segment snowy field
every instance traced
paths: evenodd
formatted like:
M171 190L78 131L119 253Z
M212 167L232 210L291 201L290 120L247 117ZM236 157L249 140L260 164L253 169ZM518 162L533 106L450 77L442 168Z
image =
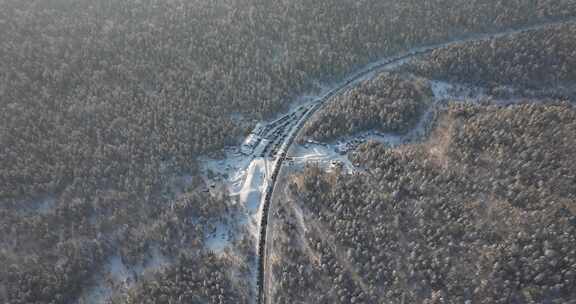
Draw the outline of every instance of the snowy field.
M284 163L290 168L301 169L306 165L316 165L328 171L334 170L338 164L342 165L343 172L348 173L352 173L356 170L350 160L344 155L339 154L334 145L310 144L306 144L302 145L295 145L289 155L290 159Z

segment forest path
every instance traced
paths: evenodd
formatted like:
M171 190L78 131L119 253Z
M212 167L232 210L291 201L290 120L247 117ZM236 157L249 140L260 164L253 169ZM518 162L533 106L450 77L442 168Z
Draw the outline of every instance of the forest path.
M471 42L485 41L513 35L554 26L576 22L576 18L568 18L563 20L546 22L538 24L510 29L499 32L492 33L468 35L464 37L459 37L443 43L424 46L416 47L399 55L383 59L367 65L362 69L354 73L317 100L321 105L335 96L343 93L355 86L364 80L372 78L379 72L394 69L411 59L431 53L435 50L455 45ZM272 278L270 272L267 252L272 252L271 242L266 241L272 237L270 229L266 229L268 224L272 218L270 210L275 208L270 203L274 196L276 180L278 176L284 174L282 165L287 152L291 149L294 138L300 135L304 123L322 109L322 105L313 111L298 124L293 131L293 135L286 139L283 144L283 147L274 162L275 163L271 180L268 184L266 189L263 193L270 193L267 200L263 201L260 230L261 239L259 240L258 251L263 253L257 258L259 259L257 279L256 304L273 303L271 295L269 293L271 289L269 286L272 282Z

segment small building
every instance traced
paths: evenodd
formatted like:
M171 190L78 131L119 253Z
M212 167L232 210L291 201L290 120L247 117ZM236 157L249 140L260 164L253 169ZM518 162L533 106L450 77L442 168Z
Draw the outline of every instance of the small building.
M241 145L240 152L246 155L249 155L253 153L255 148L257 147L260 142L265 131L265 127L262 123L258 123L254 129Z
M269 144L270 144L270 140L266 139L261 139L256 147L253 148L253 153L256 155L261 155L266 153L267 152L266 149Z
M255 128L252 132L251 134L262 137L265 134L263 134L266 128L265 127L262 123L258 123Z

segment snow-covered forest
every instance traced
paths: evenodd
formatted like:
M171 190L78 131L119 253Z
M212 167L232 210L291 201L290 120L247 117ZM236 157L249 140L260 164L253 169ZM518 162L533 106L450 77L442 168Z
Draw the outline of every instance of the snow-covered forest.
M227 215L240 212L224 191L215 195L205 181L203 160L223 157L225 147L238 146L259 121L268 120L289 109L295 97L319 92L323 84L332 83L367 64L418 46L451 41L481 33L497 32L576 17L575 0L498 1L486 0L381 1L315 0L0 0L0 266L0 303L250 303L254 297L249 268L252 264L250 240L239 237L235 240L236 251L214 252L212 245ZM441 49L357 89L357 96L341 95L323 115L338 117L330 121L317 121L315 139L328 139L370 129L405 132L426 109L431 93L426 78L463 82L486 87L495 98L510 96L558 102L573 98L575 34L573 24L515 38ZM471 173L485 153L500 153L492 160L512 166L499 177L487 176L492 184L465 183L466 187L496 187L514 208L536 208L541 212L563 212L557 202L574 215L574 172L568 159L553 157L557 151L575 152L567 140L558 151L558 136L572 138L571 108L561 103L549 109L522 105L517 111L465 107L449 110L445 117L459 117L461 128L449 129L455 141L445 162L457 157ZM537 260L543 263L556 263L541 280L555 280L545 291L527 284L533 299L568 299L573 296L564 284L574 283L574 263L558 256L574 254L572 247L554 247L552 254L539 244L523 243L535 257L541 251L555 261ZM563 174L523 172L524 163L509 162L508 145L533 145L523 133L555 122L560 133L547 134L546 150L530 149L520 159L549 160L543 168ZM505 132L509 126L498 125L482 132L468 129L500 115L510 124L525 122L523 113L545 120L531 123L534 129L518 130L505 141L496 143L490 132ZM308 169L302 196L321 186L327 192L306 203L319 202L312 215L327 216L321 213L334 188L323 183L324 173ZM331 282L338 288L329 303L367 303L371 298L357 295L358 290L344 288L346 277L335 276ZM499 262L500 288L520 288L519 275L537 281L532 272L517 274L512 265ZM356 162L378 167L390 160L377 158L380 146L361 145ZM425 270L428 281L419 292L441 289L442 269ZM276 303L295 303L290 290L311 287L290 281L277 283L287 288ZM452 178L417 168L420 179L430 183ZM542 220L555 233L568 232L570 218L555 224ZM301 268L286 263L287 279L307 277ZM398 200L418 195L395 186L390 189ZM536 178L535 194L525 195L522 181ZM353 250L347 257L355 261L373 258ZM380 284L386 270L365 273ZM369 209L354 211L339 207L348 219ZM347 102L360 106L350 118ZM340 119L350 119L350 124L330 127ZM501 237L502 242L512 242L510 231ZM560 274L553 269L568 265L570 270ZM365 245L351 231L346 237ZM482 152L473 148L486 145L492 149ZM340 228L337 223L327 220L327 227ZM538 192L547 184L553 193ZM490 193L474 191L474 199ZM393 151L379 153L393 160ZM389 284L409 284L407 278ZM515 252L507 252L519 261L523 259ZM314 298L301 298L308 303L317 303ZM467 290L476 283L465 281ZM508 189L505 182L518 185Z

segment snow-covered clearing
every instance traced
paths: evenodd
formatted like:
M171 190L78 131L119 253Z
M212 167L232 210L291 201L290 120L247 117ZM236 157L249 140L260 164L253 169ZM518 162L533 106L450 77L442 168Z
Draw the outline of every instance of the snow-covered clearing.
M517 94L517 90L513 87L500 87L499 89L501 94L504 90L507 97L497 97L490 93L487 88L480 87L467 84L458 83L435 80L430 80L430 85L437 105L447 101L466 103L475 103L484 102L495 105L506 106L516 104L530 99L528 98L522 97Z
M230 195L239 195L239 201L245 206L248 213L252 215L257 212L259 205L261 194L264 190L266 185L265 181L268 169L266 165L266 161L262 158L258 158L253 160L246 171L243 185L240 191L236 193L230 193Z
M217 183L221 183L230 198L230 204L239 204L239 210L243 210L241 214L228 215L239 223L236 223L241 226L245 226L253 237L257 237L258 233L259 211L262 199L262 194L265 190L267 186L267 181L272 169L272 162L268 161L265 158L226 153L229 157L223 160L211 160L204 162L206 172L210 171L209 176L204 175L208 187ZM205 239L205 243L209 249L215 252L219 252L231 245L230 241L233 237L236 231L228 231L225 238L219 237L214 237L210 232ZM220 231L227 230L219 223L215 223ZM214 191L211 187L210 191Z
M470 85L434 80L429 81L433 96L433 100L426 110L417 121L413 128L404 134L390 133L385 133L374 130L370 130L347 136L342 137L335 141L324 144L320 144L329 147L333 147L334 150L342 154L355 150L359 145L369 140L378 142L390 147L394 147L399 145L418 141L428 134L432 125L436 118L436 108L440 107L447 101L456 102L471 103L488 102L500 105L506 105L516 103L519 99L513 99L501 100L493 98L489 93L487 89Z
M56 199L53 197L44 197L46 198L39 199L32 202L30 210L39 214L43 214L44 215L48 213L56 207Z
M475 101L488 98L487 90L484 88L467 85L436 80L430 80L430 84L434 97L437 102L444 101L452 100Z
M338 153L335 145L328 145L308 143L303 145L296 145L288 156L289 158L285 164L289 167L293 167L296 169L301 169L307 164L317 165L322 168L328 171L334 170L338 165L342 165L343 172L350 173L354 173L354 167L350 160L346 156Z
M257 126L258 131L253 132L250 136L258 136L257 140L242 141L256 143L253 147L244 148L241 146L225 148L223 159L213 159L206 157L200 159L202 175L205 186L204 191L216 192L224 190L230 199L231 204L239 204L239 210L243 210L241 214L229 215L236 220L238 225L246 228L253 239L255 245L259 234L263 195L267 189L277 157L271 154L275 151L281 151L286 148L286 141L298 128L306 113L324 96L338 87L338 84L330 85L316 84L316 90L297 97L290 105L287 112L267 121L261 122ZM205 240L210 249L217 252L229 247L230 242L225 243L225 239L219 238L217 242L212 236L206 235Z
M213 231L206 236L204 243L206 249L215 252L222 252L225 248L229 247L232 239L234 231L232 231L230 227L227 223L221 222L217 222L215 227Z
M380 132L373 130L362 132L350 136L346 136L341 138L336 141L329 144L331 146L335 146L335 150L341 154L346 153L355 149L361 144L367 141L375 141L391 147L397 146L401 144L405 143L405 139L402 135L394 133L386 133Z
M200 161L203 166L202 169L202 175L206 188L207 189L218 183L223 184L230 193L237 193L242 189L246 172L250 165L252 158L241 154L235 150L226 150L224 159L217 159L201 158Z

